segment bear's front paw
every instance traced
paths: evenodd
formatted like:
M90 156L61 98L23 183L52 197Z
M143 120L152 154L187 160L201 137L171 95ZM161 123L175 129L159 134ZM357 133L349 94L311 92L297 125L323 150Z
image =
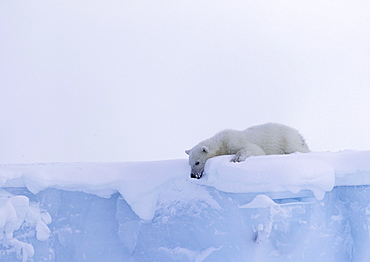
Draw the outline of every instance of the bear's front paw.
M229 161L232 162L239 162L238 158L239 157L235 156Z
M245 160L247 157L247 155L241 154L237 154L229 161L232 162L240 162L245 161Z

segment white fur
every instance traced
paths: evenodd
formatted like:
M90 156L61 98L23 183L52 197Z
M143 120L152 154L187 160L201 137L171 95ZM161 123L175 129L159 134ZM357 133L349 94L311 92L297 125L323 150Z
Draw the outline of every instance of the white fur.
M186 150L186 153L189 154L189 163L192 168L191 178L199 178L202 176L206 160L212 157L223 155L230 155L235 154L231 161L234 162L239 162L244 161L247 157L252 156L279 154L289 154L295 152L300 152L304 153L309 152L308 147L299 132L292 128L281 124L271 123L251 127L243 131L232 130L230 129L222 131L212 137L201 142L190 150Z

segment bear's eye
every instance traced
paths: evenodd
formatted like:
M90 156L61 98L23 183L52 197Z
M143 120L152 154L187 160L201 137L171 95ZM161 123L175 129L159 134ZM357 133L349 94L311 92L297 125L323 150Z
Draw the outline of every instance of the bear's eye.
M201 163L198 161L194 163L196 164L194 165L199 165Z

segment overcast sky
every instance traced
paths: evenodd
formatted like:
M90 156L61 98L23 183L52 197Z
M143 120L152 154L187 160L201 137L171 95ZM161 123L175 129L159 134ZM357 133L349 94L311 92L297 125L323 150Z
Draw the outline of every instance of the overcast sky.
M349 149L370 150L370 1L190 1L135 1L121 0L95 1L88 0L32 1L0 1L0 163L100 161L140 161L185 158L184 150L226 128L242 129L267 122L277 122L289 125L301 131L312 151L335 151Z

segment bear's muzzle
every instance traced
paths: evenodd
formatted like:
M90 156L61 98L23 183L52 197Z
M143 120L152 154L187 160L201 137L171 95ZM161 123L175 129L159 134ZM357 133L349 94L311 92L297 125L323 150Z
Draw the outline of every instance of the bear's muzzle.
M204 170L201 171L197 173L191 173L191 178L200 179L203 175Z

